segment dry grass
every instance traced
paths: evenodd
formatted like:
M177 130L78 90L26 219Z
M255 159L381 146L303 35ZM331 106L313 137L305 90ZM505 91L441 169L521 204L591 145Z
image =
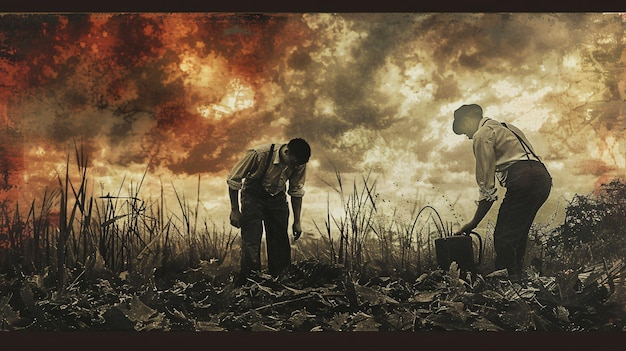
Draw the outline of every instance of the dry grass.
M177 208L172 210L165 206L164 186L156 199L142 197L142 185L147 174L147 168L139 182L126 184L125 178L115 193L95 195L89 180L88 161L81 147L75 146L73 165L68 154L65 170L57 175L58 188L44 191L41 200L33 200L23 215L18 203L11 209L6 203L0 205L0 271L15 274L53 272L59 287L67 286L69 277L83 277L96 274L104 269L114 273L135 272L151 277L157 271L163 274L181 272L206 262L237 266L239 258L238 232L229 225L207 222L200 214L201 180L198 176L197 190L192 200L176 190ZM340 173L335 173L342 207L339 215L332 214L328 199L325 219L313 221L319 235L305 232L302 238L292 244L293 261L315 260L343 267L354 274L417 274L436 268L434 239L452 234L452 223L444 222L436 208L429 205L415 206L409 216L399 216L397 210L379 206L375 180L370 173L347 185ZM601 249L594 245L581 246L569 251L559 247L547 247L546 239L554 236L555 223L536 224L531 229L527 261L539 270L550 268L552 272L582 265L602 258ZM493 271L493 224L488 222L483 238L483 261L480 271L487 272Z
M229 228L202 220L199 215L200 189L199 177L197 197L193 205L176 191L179 215L164 206L163 186L159 197L156 201L141 199L141 189L148 169L138 183L126 185L125 178L114 194L107 193L96 196L90 189L87 158L81 147L76 146L74 151L76 169L72 170L69 153L64 171L58 173L58 189L46 190L40 203L33 200L24 218L17 203L12 210L5 205L0 207L0 233L6 233L6 239L1 248L0 269L4 272L32 274L54 271L59 288L67 286L70 272L80 272L71 275L82 277L94 273L97 268L117 273L134 271L151 276L158 268L165 272L176 272L198 265L201 260L222 263L233 249L237 235Z

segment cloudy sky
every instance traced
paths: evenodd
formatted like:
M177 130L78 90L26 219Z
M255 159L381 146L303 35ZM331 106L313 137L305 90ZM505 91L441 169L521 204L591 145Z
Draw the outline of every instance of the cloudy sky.
M199 195L203 217L219 223L226 221L229 207L225 176L248 147L267 142L285 142L296 136L310 141L313 152L308 168L304 212L305 231L315 232L311 221L323 222L328 200L334 213L341 213L337 173L349 194L354 181L359 188L365 178L373 186L380 206L408 219L413 211L427 205L434 206L447 222L464 222L472 217L477 196L471 141L451 132L452 112L462 104L479 103L490 117L522 127L554 177L554 189L537 220L547 221L576 194L585 194L625 172L626 16L615 13L140 13L14 14L0 14L0 195L3 201L29 203L43 195L44 188L58 186L57 174L63 174L69 154L71 171L76 171L75 146L82 146L88 158L89 187L93 195L126 194L140 185L140 198L158 198L162 188L172 209L176 207L175 192L194 202Z

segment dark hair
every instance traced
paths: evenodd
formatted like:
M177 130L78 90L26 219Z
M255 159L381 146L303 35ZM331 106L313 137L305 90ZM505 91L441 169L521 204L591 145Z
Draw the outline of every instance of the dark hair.
M470 104L468 105L463 105L454 111L454 115L453 130L456 134L461 134L460 126L461 122L466 117L481 117L482 119L483 112L482 108L476 104Z
M300 162L302 164L307 163L310 157L311 153L311 149L308 143L304 139L300 138L295 138L290 140L288 144L288 148L290 153L294 155Z

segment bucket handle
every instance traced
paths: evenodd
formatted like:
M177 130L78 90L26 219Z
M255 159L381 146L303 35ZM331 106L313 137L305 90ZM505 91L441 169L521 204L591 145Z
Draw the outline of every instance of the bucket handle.
M482 263L483 249L483 245L481 236L473 230L468 233L463 233L463 235L470 236L475 235L478 240L479 245L478 248L478 260L477 264L481 264Z

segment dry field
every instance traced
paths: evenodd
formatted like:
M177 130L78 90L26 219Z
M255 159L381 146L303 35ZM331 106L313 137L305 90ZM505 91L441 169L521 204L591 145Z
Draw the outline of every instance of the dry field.
M491 272L488 259L494 252L487 232L481 252L486 258L477 272L463 272L456 265L437 267L434 255L433 240L450 234L452 225L443 221L434 207L424 206L406 220L377 213L375 182L364 176L360 186L355 182L347 189L337 174L344 212L339 216L328 215L315 222L317 233L308 233L292 245L294 262L284 274L276 278L260 273L242 285L235 284L238 258L238 233L229 226L212 224L199 217L196 204L179 195L177 209L166 209L162 197L153 202L140 199L141 183L123 194L87 195L88 171L82 152L77 149L77 175L71 176L69 170L58 178L58 188L43 194L26 208L2 206L0 216L0 331L75 331L79 330L166 331L401 331L406 332L452 330L477 331L626 331L624 278L626 245L624 233L626 186L618 180L606 185L602 194L575 197L568 205L564 223L552 227L538 224L532 228L527 260L530 269L522 282L510 281L504 272Z

